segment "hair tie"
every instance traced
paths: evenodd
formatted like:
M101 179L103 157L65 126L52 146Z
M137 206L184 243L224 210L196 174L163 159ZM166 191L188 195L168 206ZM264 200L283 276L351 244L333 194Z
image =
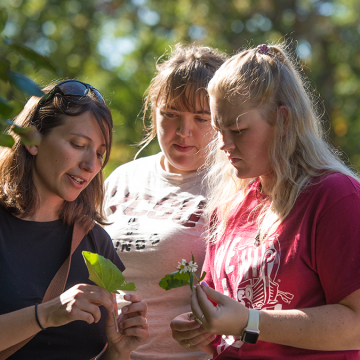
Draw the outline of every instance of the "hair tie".
M257 50L262 54L267 54L269 52L269 48L266 44L262 44L257 46Z
M41 324L39 320L37 308L38 307L38 303L36 303L35 306L35 315L36 321L39 326L41 329L41 330L45 330L47 328L44 328Z

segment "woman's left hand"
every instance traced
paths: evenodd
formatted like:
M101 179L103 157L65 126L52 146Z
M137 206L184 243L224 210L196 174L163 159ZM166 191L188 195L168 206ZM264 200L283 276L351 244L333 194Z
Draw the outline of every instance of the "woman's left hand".
M106 332L108 340L108 347L101 359L128 359L130 352L137 348L139 345L147 340L149 336L149 326L146 319L147 311L147 305L139 295L127 294L124 299L133 303L122 308L122 313L117 318L119 332L116 331L113 314L108 312L106 322ZM117 301L114 298L114 307Z
M246 325L248 320L249 309L237 301L214 290L207 286L202 281L202 285L197 284L191 296L191 305L192 311L205 330L213 334L220 334L236 336L241 336L242 332Z

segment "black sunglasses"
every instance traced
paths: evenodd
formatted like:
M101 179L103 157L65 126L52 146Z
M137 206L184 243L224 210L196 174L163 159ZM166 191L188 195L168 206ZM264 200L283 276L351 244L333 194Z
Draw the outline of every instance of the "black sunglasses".
M104 99L99 91L95 88L89 84L76 80L65 80L54 86L47 94L43 95L39 102L39 106L41 106L45 103L53 98L56 94L60 94L63 96L86 96L91 90L95 94L96 98L102 102L105 103Z

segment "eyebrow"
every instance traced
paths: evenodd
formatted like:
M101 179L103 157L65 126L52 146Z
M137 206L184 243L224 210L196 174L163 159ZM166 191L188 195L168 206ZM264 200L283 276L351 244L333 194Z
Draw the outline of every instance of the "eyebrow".
M69 133L72 135L83 138L91 142L93 142L93 140L89 137L83 134L75 133ZM101 147L106 147L106 144L104 143L99 146Z
M243 117L242 119L240 114L236 119L236 120L237 121L226 124L225 124L218 119L214 119L213 122L214 123L216 127L218 127L222 129L227 129L234 126L239 126L244 121Z
M190 113L197 114L203 114L211 116L211 112L207 110L197 110L199 111L192 112ZM172 107L167 107L170 109L175 110L173 111L184 112L176 108L171 106ZM165 105L161 106L164 108L165 108Z

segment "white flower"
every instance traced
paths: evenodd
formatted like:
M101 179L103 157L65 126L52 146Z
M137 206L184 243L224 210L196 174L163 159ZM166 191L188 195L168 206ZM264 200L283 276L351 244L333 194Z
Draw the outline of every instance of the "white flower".
M198 266L196 262L191 261L188 265L188 271L192 272L196 272L198 268Z
M177 269L180 270L180 274L183 273L188 272L189 270L189 263L187 263L185 259L182 259L182 260L181 264L179 261L178 264Z

